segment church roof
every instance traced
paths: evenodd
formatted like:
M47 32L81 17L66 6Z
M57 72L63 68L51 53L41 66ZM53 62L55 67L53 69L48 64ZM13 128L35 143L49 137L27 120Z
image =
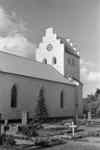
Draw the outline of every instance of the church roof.
M46 64L44 64L31 60L21 57L11 54L3 52L0 52L0 71L7 73L15 74L20 75L27 76L29 77L42 79L51 81L63 83L68 84L74 85L74 83L72 83L68 80L62 75L51 66Z

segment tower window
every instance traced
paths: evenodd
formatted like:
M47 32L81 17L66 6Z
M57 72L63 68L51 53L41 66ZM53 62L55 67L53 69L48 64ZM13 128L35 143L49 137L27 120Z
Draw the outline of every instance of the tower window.
M71 59L69 57L67 61L69 65L70 63L71 65Z
M76 60L72 59L72 65L75 65L75 61Z
M43 60L44 65L45 64L47 64L47 59L45 57Z
M60 107L63 108L64 106L64 98L63 91L61 91L60 96Z
M12 108L16 108L17 106L17 89L16 85L13 85L11 91L11 106Z
M56 57L53 57L52 62L54 64L58 63L57 62Z

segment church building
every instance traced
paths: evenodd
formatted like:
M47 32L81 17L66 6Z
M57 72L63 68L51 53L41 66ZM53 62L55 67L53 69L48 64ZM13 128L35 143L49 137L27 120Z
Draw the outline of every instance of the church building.
M76 109L80 115L82 111L81 103L82 91L82 84L80 81L80 57L78 51L74 48L72 46L69 39L65 39L57 36L54 32L52 28L47 28L45 34L43 37L41 42L36 50L36 54L35 59L37 60L32 60L22 57L7 53L3 52L0 52L0 111L3 119L21 119L22 115L22 112L29 112L29 118L33 118L35 114L35 109L37 105L38 96L41 89L42 88L44 92L45 101L49 116L50 117L71 117L75 115Z

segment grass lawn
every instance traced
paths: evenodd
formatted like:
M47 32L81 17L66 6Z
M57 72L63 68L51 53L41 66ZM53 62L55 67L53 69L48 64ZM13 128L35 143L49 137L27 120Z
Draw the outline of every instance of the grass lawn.
M67 144L64 144L51 147L47 148L41 148L41 150L45 150L43 149L48 150L100 150L100 144L96 144L86 143L76 142L72 141L68 141ZM27 147L24 148L20 147L19 148L17 147L18 148L12 147L0 147L0 150L35 150L35 148ZM36 148L37 150L38 150L38 148ZM40 147L39 149L40 150Z
M100 134L99 136L95 136L95 133L100 133L100 126L92 126L82 125L81 124L80 129L82 129L75 133L76 135L79 134L81 135L82 132L82 137L84 138L80 139L75 139L75 141L71 140L72 139L68 140L69 138L66 139L66 144L63 144L50 147L46 148L47 147L43 148L39 148L39 149L44 150L44 149L47 150L100 150ZM49 129L47 128L48 129L43 128L38 130L38 132L39 136L43 138L43 137L56 136L62 135L66 133L68 134L66 135L70 135L73 133L67 133L68 129L63 129L59 127L60 128L53 128L53 127ZM0 146L0 150L33 150L38 149L38 148L34 146L30 145L31 144L24 142L24 144L22 138L21 140L19 139L21 143L20 144L20 145L17 143L19 146L9 147L5 146L7 147ZM90 134L87 136L87 133L90 133L92 134ZM54 124L55 126L57 125L55 124ZM49 126L47 125L46 125L47 127ZM86 136L84 136L85 134ZM28 140L26 141L28 142ZM33 142L32 140L31 142Z
M68 143L66 144L61 145L52 147L50 148L46 148L46 150L100 150L100 144L96 144L84 143L78 142L68 141Z

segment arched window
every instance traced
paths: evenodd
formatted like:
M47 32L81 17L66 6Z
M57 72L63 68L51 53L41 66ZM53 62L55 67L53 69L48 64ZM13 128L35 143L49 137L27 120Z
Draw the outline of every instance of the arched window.
M47 59L45 57L43 60L44 65L45 64L47 64Z
M63 91L61 91L60 96L60 107L63 108L64 106L64 98Z
M52 62L54 64L58 63L57 62L56 57L53 57Z
M12 108L16 108L17 106L17 89L16 85L13 85L11 91L11 106Z

